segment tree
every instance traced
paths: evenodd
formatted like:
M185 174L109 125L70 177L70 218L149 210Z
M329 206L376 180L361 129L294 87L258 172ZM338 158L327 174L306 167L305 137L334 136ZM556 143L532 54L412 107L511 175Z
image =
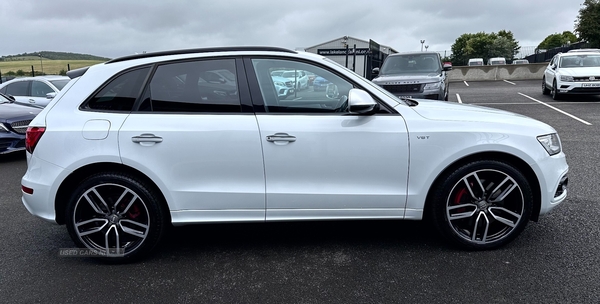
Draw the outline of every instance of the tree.
M566 45L570 43L574 43L578 41L578 39L572 32L568 31L563 31L562 34L556 33L548 36L538 45L537 49L544 49L546 50Z
M509 31L502 30L497 33L492 33L488 34L484 32L474 33L476 34L468 33L464 34L457 38L455 42L452 46L452 62L456 65L466 65L470 58L483 58L484 60L494 57L504 57L510 60L517 54L520 48L519 44L514 38L513 34Z
M580 9L579 14L575 22L575 31L581 39L588 41L592 47L600 47L600 0L585 0Z

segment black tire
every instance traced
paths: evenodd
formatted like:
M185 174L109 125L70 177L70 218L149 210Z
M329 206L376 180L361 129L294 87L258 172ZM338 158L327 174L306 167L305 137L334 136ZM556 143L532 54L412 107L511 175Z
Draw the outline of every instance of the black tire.
M68 203L65 219L67 228L72 239L78 247L87 249L96 257L112 262L119 262L136 260L148 254L158 244L168 225L167 211L159 196L149 186L133 177L125 174L105 172L93 175L85 179L75 190Z
M431 218L442 235L453 244L465 249L474 250L484 250L498 248L512 241L522 232L530 218L533 204L533 196L531 188L523 174L510 164L498 161L479 160L469 163L443 176L435 187L428 206Z
M545 76L542 81L542 94L545 95L549 95L550 93L550 89L548 89L546 85Z
M560 98L560 96L557 89L557 84L555 79L553 82L553 86L550 93L553 100L559 100Z

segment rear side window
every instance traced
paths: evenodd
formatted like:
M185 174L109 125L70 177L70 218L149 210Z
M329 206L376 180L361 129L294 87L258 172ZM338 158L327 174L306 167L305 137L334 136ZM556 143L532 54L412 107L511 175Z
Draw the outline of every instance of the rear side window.
M206 60L175 63L162 65L157 68L151 80L149 88L146 92L139 111L170 112L241 112L241 108L236 73L235 59L219 59L217 60Z
M145 80L151 68L147 67L140 69L129 71L113 79L89 100L86 105L83 106L83 109L117 111L131 111L136 100L140 94Z
M10 95L17 96L28 96L30 95L28 91L29 83L29 81L20 81L8 85L7 88L6 93Z

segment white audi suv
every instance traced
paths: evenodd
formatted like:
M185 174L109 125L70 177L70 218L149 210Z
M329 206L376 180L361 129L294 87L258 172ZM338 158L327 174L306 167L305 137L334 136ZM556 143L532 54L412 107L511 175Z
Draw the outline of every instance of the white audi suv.
M75 244L101 258L120 261L138 258L153 250L168 226L198 223L365 219L430 220L450 243L469 249L494 249L518 237L530 220L536 221L566 199L568 166L556 130L542 122L506 111L442 101L407 99L403 100L331 60L318 55L272 47L225 47L136 54L67 73L73 79L28 126L26 144L28 169L22 180L22 202L32 214L57 224L64 224ZM328 80L326 91L305 90L296 92L295 98L281 99L271 73L278 70L301 70ZM224 70L234 77L225 81L200 81L203 74Z

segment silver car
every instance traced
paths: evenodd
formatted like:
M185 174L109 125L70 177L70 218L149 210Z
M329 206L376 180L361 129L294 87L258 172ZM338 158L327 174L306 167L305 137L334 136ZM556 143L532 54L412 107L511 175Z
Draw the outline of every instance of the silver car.
M393 54L387 57L382 66L381 69L375 68L372 73L379 75L372 82L382 87L391 93L401 98L415 98L441 100L448 100L448 89L449 83L446 75L446 71L451 70L451 65L446 65L442 66L440 55L435 52L416 52L414 53Z
M44 108L70 80L70 78L66 76L58 76L49 75L45 76L27 77L13 79L13 80L0 84L0 93L7 94L13 96L16 104L20 104L42 108Z

